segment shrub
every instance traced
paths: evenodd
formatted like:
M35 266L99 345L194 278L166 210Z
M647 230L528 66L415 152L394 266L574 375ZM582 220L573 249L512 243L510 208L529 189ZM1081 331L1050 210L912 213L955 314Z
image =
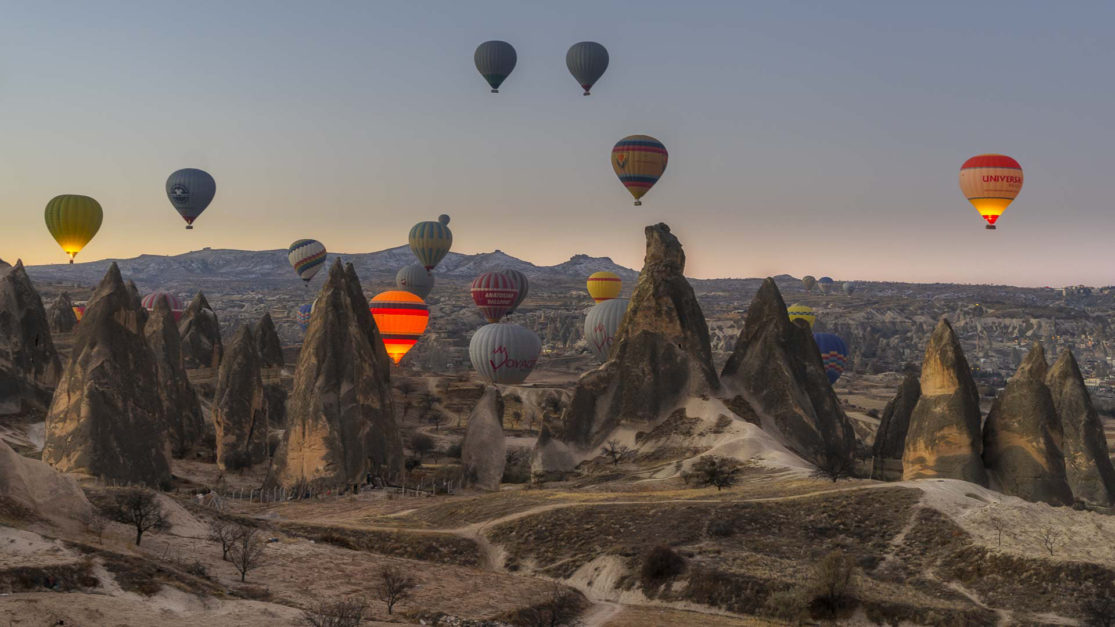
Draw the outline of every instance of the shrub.
M694 479L700 486L715 486L719 491L736 483L740 469L739 463L733 459L721 457L703 456L693 465L692 470L685 478L687 484L689 479Z
M735 532L735 528L730 521L723 519L713 519L708 523L707 531L708 535L712 537L724 538L733 536Z
M765 614L796 624L805 620L808 616L806 609L807 604L800 589L788 589L773 592L769 595L764 605Z
M808 590L809 607L814 615L824 618L834 618L843 611L854 606L854 561L844 553L838 550L828 554L816 565Z
M460 459L462 454L462 447L459 442L450 445L446 450L446 456L451 458Z
M303 614L303 623L310 627L358 627L362 624L368 605L364 599L354 597L336 601L320 600L309 609L305 610Z
M685 560L674 550L665 546L656 546L644 557L640 572L640 577L644 588L653 589L684 572L685 568Z
M435 443L432 437L423 433L415 433L410 440L410 448L419 459L430 452L435 448Z

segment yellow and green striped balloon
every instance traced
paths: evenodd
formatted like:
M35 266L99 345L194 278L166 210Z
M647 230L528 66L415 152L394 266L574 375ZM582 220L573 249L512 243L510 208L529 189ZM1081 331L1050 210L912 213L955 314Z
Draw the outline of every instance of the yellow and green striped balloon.
M409 245L413 253L427 271L432 270L444 258L451 248L453 238L452 233L447 226L450 220L449 216L441 214L436 221L428 221L420 222L413 227L409 234Z
M45 220L48 230L61 247L70 257L71 265L76 256L96 234L101 226L103 218L102 208L96 200L88 196L67 194L55 197L47 205L45 211Z

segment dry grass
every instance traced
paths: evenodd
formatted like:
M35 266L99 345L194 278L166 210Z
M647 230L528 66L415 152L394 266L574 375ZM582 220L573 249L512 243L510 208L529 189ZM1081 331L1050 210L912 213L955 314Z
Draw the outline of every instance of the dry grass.
M477 566L480 562L479 548L472 540L445 533L410 533L403 531L364 530L343 527L310 525L294 523L284 523L277 526L284 532L347 549L441 564L450 564L464 566Z

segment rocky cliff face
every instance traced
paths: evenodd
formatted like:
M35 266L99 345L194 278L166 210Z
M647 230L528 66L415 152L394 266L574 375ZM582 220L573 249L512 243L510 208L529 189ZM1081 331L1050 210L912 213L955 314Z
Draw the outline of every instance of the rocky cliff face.
M911 416L902 460L904 480L941 477L959 479L987 486L987 478L982 462L981 418L979 406L978 392L958 339L948 321L942 318L931 336L926 350L920 378L921 395Z
M576 460L573 454L565 444L553 437L548 427L543 425L538 439L532 452L531 461L531 470L532 476L541 477L543 481L559 480L563 479L576 468Z
M707 325L691 286L684 276L685 257L680 243L664 223L646 227L646 253L644 266L631 297L627 313L614 341L613 358L600 368L584 375L578 383L565 420L563 440L581 447L594 447L621 423L650 424L664 417L689 396L708 394L718 390L719 382L712 361Z
M390 362L373 321L359 282L352 267L343 268L338 260L330 269L307 330L294 377L294 388L288 407L288 427L276 457L276 479L283 485L290 487L308 483L334 486L361 482L367 473L389 476L401 471L403 458L401 440L396 423L390 384Z
M1102 424L1092 403L1076 360L1070 350L1064 350L1048 373L1046 381L1050 391L1055 409L1063 429L1062 447L1068 484L1075 498L1095 505L1106 506L1115 503L1115 469L1112 464Z
M223 470L238 470L263 462L267 457L267 410L256 339L249 326L245 325L238 330L220 366L213 408L213 417L217 438L217 464Z
M57 386L46 421L46 438L42 459L60 470L126 482L162 485L169 483L170 475L166 421L162 404L156 392L158 383L155 357L145 341L142 322L144 315L135 298L127 290L114 263L94 293L75 337L70 359Z
M828 456L851 460L855 446L855 435L826 376L820 353L809 327L791 322L786 314L786 306L772 278L763 282L749 308L743 329L721 375L727 393L736 395L731 404L736 405L749 400L760 417L764 430L779 434L788 447L807 459L817 462Z
M74 479L58 472L43 462L18 455L4 441L0 439L0 504L7 506L11 504L28 511L37 517L57 524L76 523L91 513L92 509L82 490Z
M25 271L21 261L17 261L16 265L6 270L0 270L0 342L0 368L8 370L12 375L21 377L34 384L49 387L58 383L62 368L53 343L46 312L41 300Z
M1067 482L1061 445L1063 434L1050 392L1044 383L1048 367L1041 344L1035 344L995 401L987 417L983 430L983 460L993 486L1005 493L1033 501L1040 501L1056 505L1072 504L1072 494Z
M144 328L145 339L154 356L157 370L157 391L167 422L167 434L174 457L183 457L201 441L205 426L197 396L187 377L181 350L181 342L172 311L165 299L160 299L149 316Z
M872 449L872 478L877 480L894 481L901 480L903 475L902 460L905 448L905 442L912 414L921 394L919 378L915 372L907 372L897 394L885 407Z
M223 348L217 316L202 293L198 292L178 322L179 333L182 341L182 352L186 369L217 368L222 358Z
M270 368L281 368L284 362L281 343L269 311L261 317L257 324L254 333L256 338L261 367L265 369Z
M68 294L63 291L52 303L50 307L47 311L48 324L50 329L53 333L68 333L72 331L77 324L77 319L73 309L73 304Z
M498 491L506 463L506 444L501 419L504 409L503 399L498 389L493 386L489 386L470 414L465 436L462 442L462 464L469 482L475 487L483 490Z

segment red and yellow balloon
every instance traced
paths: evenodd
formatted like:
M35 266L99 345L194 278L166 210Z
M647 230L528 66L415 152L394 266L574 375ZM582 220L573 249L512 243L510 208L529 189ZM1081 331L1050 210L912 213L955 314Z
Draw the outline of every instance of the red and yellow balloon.
M416 343L426 329L429 317L428 305L420 297L410 292L401 290L390 290L380 293L371 299L369 307L384 343L387 352L396 365Z
M968 159L962 166L959 177L960 188L969 201L987 222L986 229L994 230L996 222L1003 212L1019 194L1023 184L1023 171L1018 162L1009 156L998 154L981 154Z

